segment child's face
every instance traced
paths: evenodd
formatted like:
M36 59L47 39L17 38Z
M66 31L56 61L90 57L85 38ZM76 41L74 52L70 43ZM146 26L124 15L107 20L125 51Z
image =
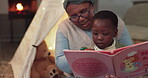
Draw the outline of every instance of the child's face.
M93 40L97 47L101 49L103 49L107 47L111 46L111 45L113 41L113 37L116 37L117 33L117 30L113 25L111 21L112 20L104 19L95 19L93 22L92 34Z

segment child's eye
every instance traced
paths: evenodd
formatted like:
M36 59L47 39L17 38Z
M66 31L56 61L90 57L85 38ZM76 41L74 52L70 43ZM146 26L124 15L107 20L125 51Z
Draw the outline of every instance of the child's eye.
M93 35L98 35L98 33L93 32Z
M104 37L105 36L109 35L109 33L103 33Z
M43 51L46 52L46 50Z

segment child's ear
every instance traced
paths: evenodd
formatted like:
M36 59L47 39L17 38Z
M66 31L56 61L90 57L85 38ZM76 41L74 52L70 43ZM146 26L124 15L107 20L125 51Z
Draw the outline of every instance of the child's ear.
M117 37L118 33L118 29L116 29L115 32L114 37Z

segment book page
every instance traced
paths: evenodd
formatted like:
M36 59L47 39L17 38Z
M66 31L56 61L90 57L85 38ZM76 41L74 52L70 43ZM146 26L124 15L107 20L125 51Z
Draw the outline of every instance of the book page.
M123 47L115 49L116 50L110 51L113 53L110 55L113 55L123 50L137 46L144 45L142 44L147 44L148 42L148 41L146 41L144 42L135 44Z
M120 77L126 77L135 78L135 77L144 75L148 74L148 42L145 42L137 45L136 43L136 46L128 48L124 50L119 51L116 55L115 53L114 62L116 71L116 75Z
M83 50L85 51L73 50L68 50L66 51L65 49L64 53L72 69L73 73L76 78L104 78L105 75L110 74L114 74L114 72L112 60L112 56L110 56L107 54L97 52L93 51L87 51Z

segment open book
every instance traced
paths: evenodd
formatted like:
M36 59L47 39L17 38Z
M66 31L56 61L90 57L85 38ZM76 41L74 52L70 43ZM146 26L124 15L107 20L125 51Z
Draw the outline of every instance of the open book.
M122 78L134 78L138 76L147 75L148 75L148 41L145 42L136 44L128 46L121 48L119 48L110 52L105 51L101 51L83 50L64 50L64 53L72 70L75 77L78 78L104 78L105 75L109 75L112 74Z

